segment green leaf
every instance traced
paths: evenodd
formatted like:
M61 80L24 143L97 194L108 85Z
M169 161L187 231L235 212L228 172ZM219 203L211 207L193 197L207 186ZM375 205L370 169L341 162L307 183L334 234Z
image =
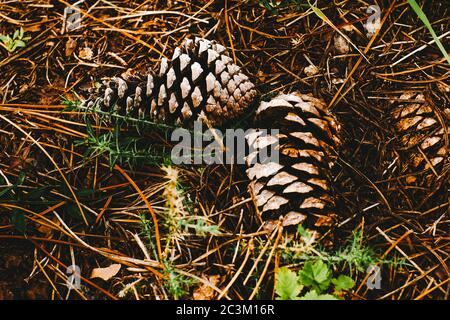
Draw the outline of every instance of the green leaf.
M297 232L297 233L302 239L305 243L309 243L312 239L313 235L309 230L304 228L302 225L298 225Z
M259 3L259 5L265 8L271 14L278 14L278 10L274 7L272 3L267 0L260 0Z
M6 43L6 48L9 52L13 52L14 48L14 42L12 41Z
M21 47L25 47L26 45L24 41L20 40L16 40L15 43L15 47L17 48Z
M308 286L312 286L314 283L313 263L309 261L307 262L306 262L303 268L299 273L300 282L304 285Z
M311 286L315 289L320 293L328 288L331 280L331 272L327 265L321 260L319 260L314 263L310 261L306 262L303 268L299 274L300 280L302 284L307 286Z
M331 280L332 282L335 286L335 291L340 292L338 291L349 290L354 287L355 283L353 279L345 275L340 275L336 280L335 278Z
M302 297L298 299L301 300L339 300L339 299L329 294L318 294L315 290L311 290Z
M297 234L301 236L302 237L308 237L310 235L310 231L309 233L300 223L297 228Z
M323 261L319 260L313 266L314 277L315 279L318 283L322 283L330 279L330 275L331 275L330 271L328 267Z
M446 59L449 64L450 64L450 57L435 32L432 26L427 17L418 4L415 0L408 0L408 2L418 16L420 18L431 34L433 38L443 55Z
M283 300L294 300L298 299L299 294L304 287L298 283L298 279L296 274L287 267L281 267L276 274L275 292L280 297L276 299Z
M17 210L14 210L11 217L10 221L13 226L20 232L23 233L25 233L27 224L26 223L25 215L21 211Z
M18 39L20 34L20 29L18 29L14 32L13 37L13 39Z

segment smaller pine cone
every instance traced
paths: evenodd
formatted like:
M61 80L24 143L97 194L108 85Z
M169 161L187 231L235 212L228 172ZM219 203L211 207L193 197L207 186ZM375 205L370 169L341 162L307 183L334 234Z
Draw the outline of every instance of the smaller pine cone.
M182 46L176 48L171 61L163 58L158 72L149 71L146 75L127 75L104 80L102 86L94 91L92 95L85 103L88 107L93 106L96 101L102 110L109 110L113 108L116 113L167 123L190 125L196 120L203 117L207 118L212 126L219 126L242 115L253 101L256 95L253 83L248 78L229 56L225 47L213 41L199 38L187 39Z
M262 220L266 222L266 229L272 229L280 218L283 226L302 224L311 229L330 226L335 219L334 209L335 205L332 190L330 171L336 148L341 144L338 136L340 128L334 117L324 109L324 103L308 95L297 93L279 95L269 102L262 102L256 112L256 127L262 129L278 129L279 133L275 140L271 136L266 137L251 133L246 137L249 145L254 151L247 158L247 174L251 182L249 188L254 197ZM279 163L271 162L252 163L252 161L264 147L274 143L278 144L275 148L279 150Z
M443 170L449 162L449 153L445 143L448 139L450 120L450 110L439 111L429 105L426 101L424 95L411 92L407 92L400 97L400 100L409 100L406 102L397 103L391 110L391 114L398 137L399 141L401 154L406 158L402 169L402 173L416 173L407 177L407 183L422 185L429 188L438 176L444 174L445 170ZM416 174L423 171L427 173L422 177Z

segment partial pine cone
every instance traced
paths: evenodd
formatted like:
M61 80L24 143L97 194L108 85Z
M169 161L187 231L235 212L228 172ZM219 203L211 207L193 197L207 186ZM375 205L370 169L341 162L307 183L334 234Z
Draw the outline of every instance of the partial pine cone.
M401 170L402 175L407 173L406 182L409 184L414 184L426 187L431 187L433 183L444 176L449 174L449 157L448 148L450 117L450 109L440 110L432 107L421 93L408 92L400 96L399 100L407 100L395 104L391 110L390 114L398 137L400 155L404 158L401 162L403 166ZM444 177L446 181L450 177ZM422 171L425 175L421 175Z
M242 115L253 101L256 96L254 85L238 66L234 64L225 47L213 41L199 38L187 39L182 46L176 48L170 62L163 57L157 74L151 70L145 75L126 75L109 79L104 79L100 88L95 89L85 103L90 109L96 103L101 110L108 111L113 107L118 114L167 123L175 123L181 125L190 125L197 119L206 117L212 126L219 126Z
M247 159L247 175L251 181L249 188L250 193L254 196L259 213L267 229L273 229L280 219L283 226L288 226L302 224L308 228L317 230L331 225L336 218L330 171L335 159L336 150L341 144L339 137L340 127L334 117L325 110L323 102L309 95L297 93L279 95L269 102L262 102L256 112L256 128L261 129L278 129L279 133L275 139L269 135L265 136L255 132L247 135L247 141L252 150L257 150L250 153ZM279 152L279 162L254 160L263 152L267 152L266 148L270 148L274 143Z

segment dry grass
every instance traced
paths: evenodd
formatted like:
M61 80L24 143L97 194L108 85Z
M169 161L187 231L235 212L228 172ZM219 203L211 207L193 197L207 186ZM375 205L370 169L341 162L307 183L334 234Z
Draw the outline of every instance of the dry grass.
M291 239L279 229L270 234L262 230L252 201L246 190L247 184L241 166L162 167L169 145L164 128L149 130L138 134L129 127L122 135L143 136L145 141L151 141L151 155L131 166L124 162L111 163L110 154L102 152L86 154L87 145L77 143L89 136L88 118L95 136L114 131L98 115L82 114L61 104L62 98L77 100L100 78L125 72L129 68L140 72L155 66L187 37L199 36L214 39L227 46L236 62L245 69L265 99L280 91L311 92L324 99L343 124L345 144L335 173L341 221L323 241L329 253L344 248L355 230L362 232L364 244L374 248L377 258L392 262L383 266L382 290L370 291L365 286L366 274L339 262L333 265L333 272L351 274L358 284L347 299L448 299L450 288L450 231L448 187L448 164L439 172L440 180L431 190L413 190L403 184L398 147L387 114L391 101L407 90L423 91L428 99L441 111L449 107L448 79L450 67L434 45L407 55L433 39L405 1L382 1L382 30L367 38L363 25L368 17L364 1L318 2L318 6L341 32L345 33L366 58L351 46L347 52L336 52L334 28L320 20L304 1L288 1L278 7L275 1L124 1L78 1L82 19L80 29L67 31L66 1L4 1L0 2L0 34L11 34L21 26L31 38L25 46L11 53L0 47L0 182L0 297L66 299L121 298L134 299L211 298L240 299L273 298L274 271L281 265L300 266L305 260L302 254L318 259L319 247L307 248L297 239ZM448 32L441 40L448 49L449 11L443 1L427 1L424 10L438 36ZM109 281L88 278L93 268L108 266L119 262L123 268ZM81 290L68 290L66 268L73 264L80 266L83 278ZM318 73L306 75L305 68L311 65L318 67ZM275 3L273 10L264 9L263 3Z

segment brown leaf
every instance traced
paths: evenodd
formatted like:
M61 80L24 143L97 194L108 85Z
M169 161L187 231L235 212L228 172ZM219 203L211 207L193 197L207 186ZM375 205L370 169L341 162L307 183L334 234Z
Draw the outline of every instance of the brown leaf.
M417 178L416 177L411 175L411 176L406 177L406 183L409 184L414 184L417 180Z
M203 283L202 282L201 286L196 289L193 294L193 299L196 300L211 300L213 299L215 294L215 290L210 286ZM208 277L209 282L215 286L217 286L220 280L220 275L214 275Z
M77 41L71 38L69 38L66 43L65 49L65 53L66 57L67 57L71 56L76 47L77 43Z
M55 228L53 227L47 222L45 220L37 219L36 222L37 222L39 226L37 228L38 231L43 234L48 238L50 238L52 235ZM60 225L60 221L55 217L52 219L51 219L55 225ZM42 224L41 222L42 220Z
M92 272L90 278L100 278L106 281L113 277L119 272L121 268L121 264L113 264L108 267L102 268L94 268Z

